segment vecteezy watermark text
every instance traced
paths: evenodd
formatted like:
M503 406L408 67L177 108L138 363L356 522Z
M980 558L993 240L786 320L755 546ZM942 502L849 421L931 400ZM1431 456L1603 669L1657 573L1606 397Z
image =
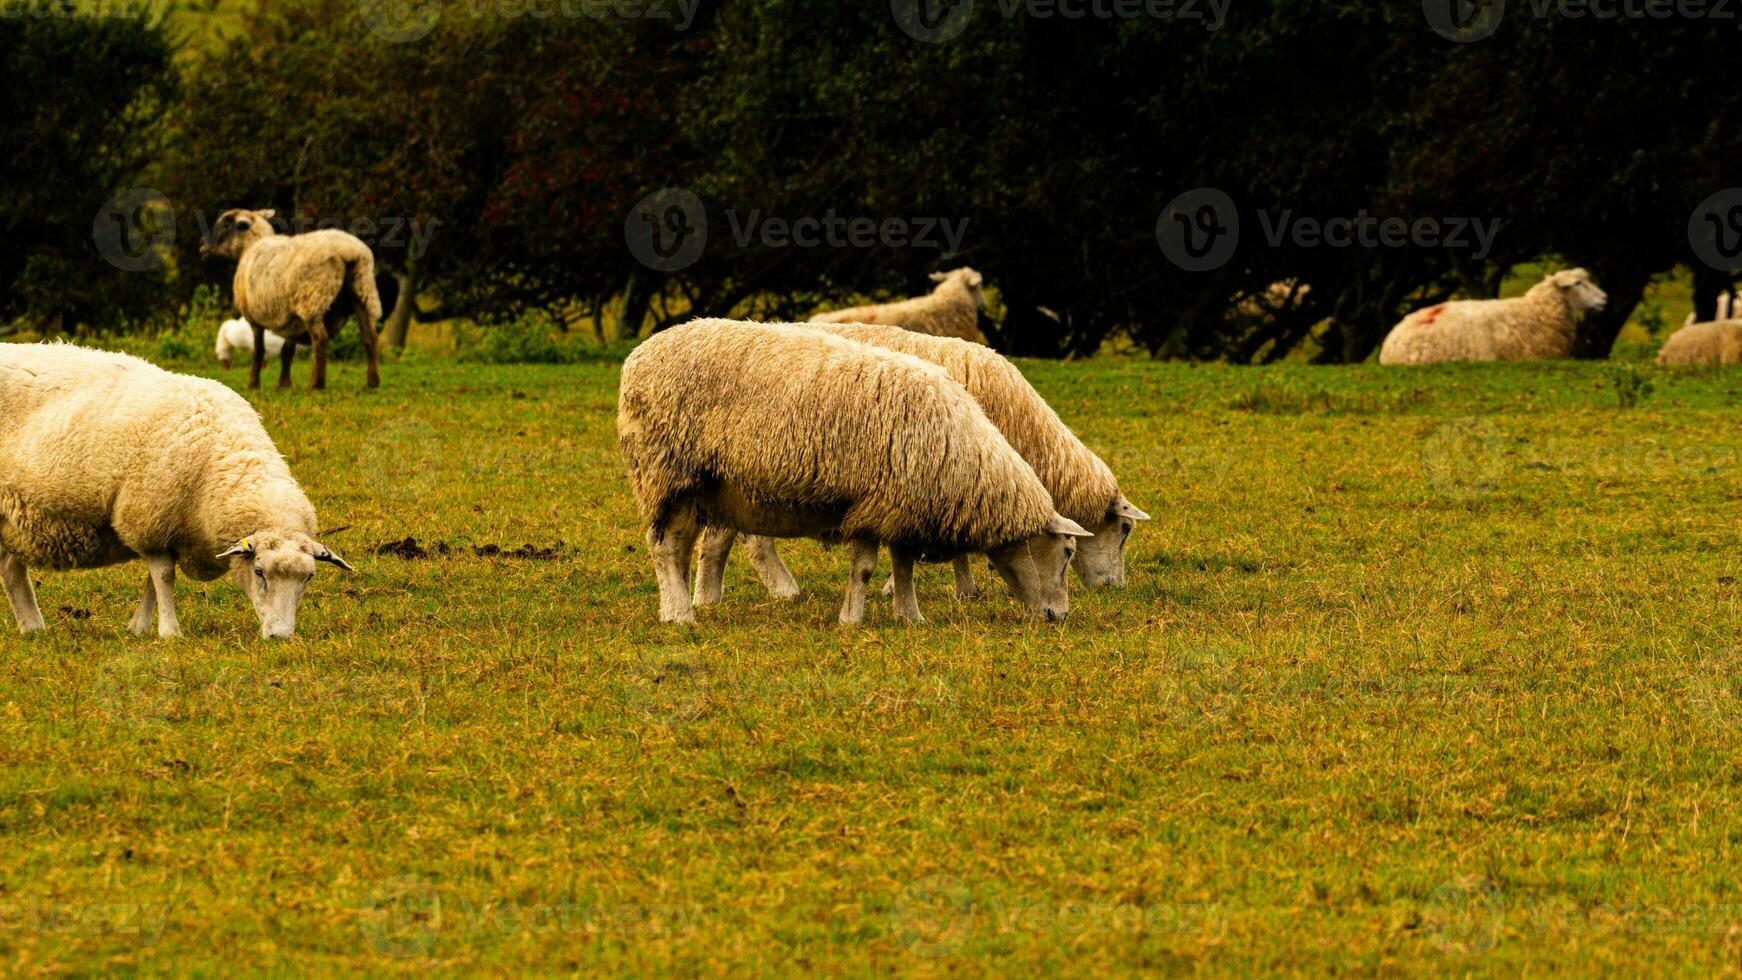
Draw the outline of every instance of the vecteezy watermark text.
M1469 217L1419 217L1411 219L1373 215L1363 208L1350 215L1336 215L1326 218L1298 214L1287 207L1276 213L1264 208L1256 213L1264 240L1269 248L1392 248L1447 249L1468 252L1475 261L1491 255L1501 220ZM1242 221L1238 207L1231 196L1217 188L1201 187L1178 195L1163 208L1156 223L1156 238L1165 256L1179 268L1196 272L1218 269L1233 258L1241 240Z
M994 5L1005 21L1024 17L1039 21L1062 20L1098 20L1198 22L1208 31L1218 31L1225 23L1233 0L996 0ZM973 18L974 0L889 0L893 18L904 33L917 40L929 43L948 42L962 35Z

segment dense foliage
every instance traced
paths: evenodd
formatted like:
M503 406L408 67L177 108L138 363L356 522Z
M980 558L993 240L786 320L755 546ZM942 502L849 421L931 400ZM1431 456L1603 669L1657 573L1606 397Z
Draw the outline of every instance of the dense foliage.
M1540 259L1587 265L1613 296L1609 311L1588 321L1587 353L1605 355L1651 277L1688 263L1705 306L1731 277L1696 260L1687 229L1697 204L1738 180L1742 129L1725 123L1741 93L1726 83L1739 32L1722 18L1592 18L1524 4L1483 41L1456 44L1433 31L1418 4L1271 2L1225 7L1156 5L1173 16L1040 18L1043 7L980 2L954 39L926 44L906 34L886 3L701 1L684 19L514 16L488 5L449 3L427 34L389 40L366 4L304 0L251 13L240 31L171 65L163 31L116 19L0 20L0 80L30 93L47 84L37 67L65 53L56 88L0 124L19 133L8 145L48 149L0 170L0 215L7 223L5 312L107 328L155 294L163 309L228 271L196 258L198 235L221 207L275 207L293 229L328 221L359 229L425 315L501 319L530 306L609 315L621 335L704 311L788 317L855 296L916 293L929 271L971 263L998 289L988 333L1006 351L1047 356L1088 353L1119 333L1164 356L1264 361L1304 349L1325 360L1362 360L1407 309L1454 294L1491 295L1512 266ZM111 194L143 183L163 189L177 213L174 275L115 274L89 255L90 217ZM1239 212L1240 244L1229 261L1205 272L1178 268L1157 244L1158 218L1179 193L1202 186L1226 192ZM649 269L625 244L635 202L662 188L687 188L706 207L707 249L674 271ZM1433 226L1462 240L1334 247L1294 234L1299 224L1343 218ZM872 240L795 245L784 226L802 219L875 224ZM1230 312L1285 279L1312 287L1257 317Z

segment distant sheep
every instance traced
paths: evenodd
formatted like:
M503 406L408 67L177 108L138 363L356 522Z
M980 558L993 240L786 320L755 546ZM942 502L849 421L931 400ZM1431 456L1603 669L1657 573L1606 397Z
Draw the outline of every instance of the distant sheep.
M894 564L896 616L921 622L911 575L915 560L946 561L964 553L985 553L1033 618L1062 619L1068 611L1066 569L1084 529L1056 512L1047 490L964 389L932 364L813 330L722 320L699 320L656 334L633 351L622 369L618 423L620 446L643 521L660 588L662 621L694 622L690 575L693 548L705 524L771 537L812 537L849 542L851 572L840 621L860 623L879 545L889 546Z
M1093 588L1124 584L1124 546L1136 523L1150 518L1124 497L1110 468L1077 438L1009 360L983 346L955 339L923 336L895 327L859 324L829 325L812 324L806 328L910 355L939 366L966 389L1014 449L1031 465L1059 512L1095 535L1080 542L1072 564L1085 584ZM718 603L723 593L723 569L736 535L730 529L709 527L703 541L696 603ZM752 537L744 544L760 577L776 597L796 596L799 587L779 556L771 539ZM978 593L966 554L955 560L956 593L965 599Z
M1554 272L1519 298L1447 302L1419 310L1404 318L1383 342L1378 362L1387 365L1414 365L1460 361L1539 360L1567 358L1573 356L1578 318L1585 310L1602 310L1608 299L1582 268Z
M1262 294L1248 296L1234 306L1233 316L1237 319L1249 322L1267 323L1273 321L1279 313L1302 304L1311 291L1311 286L1294 279L1288 279L1271 283Z
M226 320L218 329L216 341L216 354L221 366L227 369L232 366L232 353L237 350L252 352L254 348L254 332L252 327L244 318ZM264 335L266 357L278 356L285 343L284 338L267 330Z
M947 272L932 274L931 279L940 284L929 295L886 304L863 306L819 314L811 318L811 323L865 323L897 326L917 333L984 343L985 339L978 327L979 312L985 305L982 275L971 268L963 267Z
M299 603L319 561L351 568L316 539L316 513L247 401L220 383L169 373L134 357L59 344L0 344L0 574L22 633L45 629L30 577L31 568L64 569L105 567L142 557L149 568L144 593L129 626L136 636L150 632L154 614L159 637L180 635L173 590L176 567L203 582L231 572L256 609L263 637L293 636Z
M366 243L343 231L329 229L288 236L278 234L269 221L276 212L233 209L223 212L213 226L210 239L201 246L201 254L227 257L238 262L233 284L236 307L254 328L255 340L249 387L258 388L265 355L264 331L271 330L287 340L281 352L280 388L290 387L290 369L297 343L306 337L314 350L310 388L324 389L329 343L348 317L356 316L368 356L367 387L379 386L377 322L382 318L382 305L376 286L373 255Z
M1691 311L1684 322L1684 328L1692 326L1697 322L1713 322L1737 319L1742 319L1742 297L1727 292L1719 295L1716 300L1714 316L1711 321L1697 321L1697 313Z
M1731 319L1696 323L1686 326L1667 339L1658 356L1657 363L1661 366L1705 366L1742 365L1742 320Z

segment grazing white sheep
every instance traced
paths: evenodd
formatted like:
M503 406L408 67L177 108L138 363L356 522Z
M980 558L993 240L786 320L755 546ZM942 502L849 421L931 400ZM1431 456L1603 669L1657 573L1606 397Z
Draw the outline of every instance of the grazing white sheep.
M1608 299L1582 268L1553 272L1523 296L1511 299L1446 302L1411 313L1393 329L1380 348L1379 363L1387 365L1413 365L1461 361L1540 360L1572 357L1578 318L1585 310L1602 310Z
M102 567L142 558L149 569L144 592L129 627L138 636L150 632L154 612L159 637L179 636L173 588L176 567L202 581L231 572L253 604L265 638L291 637L301 599L318 561L351 567L316 539L316 513L246 400L218 382L169 373L137 358L62 344L0 344L0 574L22 633L45 628L30 579L30 568L65 569Z
M1033 618L1060 620L1068 613L1067 566L1084 529L1056 513L1049 493L964 389L931 363L813 330L722 320L697 320L656 335L634 350L622 369L618 423L620 447L636 497L660 587L662 621L694 622L689 579L693 547L705 524L771 537L812 537L849 542L851 571L841 622L860 623L879 544L889 546L895 569L895 613L902 620L922 622L912 588L914 561L947 561L962 553L985 553Z
M1122 495L1112 470L1074 435L1010 360L985 347L957 339L925 336L896 327L859 324L826 325L810 324L806 328L910 355L939 366L966 389L1012 446L1028 462L1062 514L1094 534L1080 543L1072 563L1080 578L1092 588L1124 584L1124 548L1136 523L1150 518ZM696 602L704 605L720 601L723 591L723 571L736 534L728 528L709 527L702 543ZM778 597L796 596L799 587L769 539L752 536L744 543L755 568L769 590ZM957 594L965 599L978 594L967 555L955 560Z
M947 272L933 273L931 279L939 284L931 294L888 304L862 306L819 314L811 318L811 323L858 323L892 325L918 333L984 343L985 339L978 328L978 314L985 304L982 275L971 268L963 267Z
M201 255L218 255L238 261L232 288L237 308L254 329L254 347L249 388L258 388L265 355L264 331L270 330L284 336L279 387L290 387L290 369L297 343L307 337L314 351L310 388L324 389L329 343L348 317L356 316L368 356L367 387L379 386L377 324L383 312L375 281L373 254L365 243L344 231L327 229L289 236L278 235L269 221L276 211L231 209L222 213L212 227L210 240L201 245Z
M1656 359L1659 366L1717 366L1742 364L1742 320L1730 319L1696 323L1686 326L1667 339Z
M252 326L244 319L238 318L225 321L218 330L216 341L216 354L221 366L227 369L232 366L232 353L237 350L252 352L254 348L254 332ZM266 357L278 356L285 343L284 337L267 330L264 335Z

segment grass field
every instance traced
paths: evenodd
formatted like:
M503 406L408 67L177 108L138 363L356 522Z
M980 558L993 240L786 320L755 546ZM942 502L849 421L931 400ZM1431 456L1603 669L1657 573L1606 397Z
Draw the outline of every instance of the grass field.
M940 568L922 576L926 628L899 628L881 603L864 630L835 627L843 556L798 542L785 550L808 594L776 604L735 561L726 601L690 629L659 626L654 583L614 445L614 365L480 367L416 351L365 394L357 364L339 364L329 393L269 391L254 399L328 525L353 525L329 540L360 572L318 574L292 642L260 642L247 604L228 582L179 585L184 641L137 641L124 633L143 567L38 576L49 635L0 641L0 972L704 973L1300 973L1737 972L1742 960L1742 883L1738 883L1742 636L1737 530L1742 511L1742 376L1584 363L1425 370L1197 367L1118 359L1024 368L1155 518L1132 539L1130 587L1116 595L1075 592L1067 626L1025 626L1002 593L959 606Z

